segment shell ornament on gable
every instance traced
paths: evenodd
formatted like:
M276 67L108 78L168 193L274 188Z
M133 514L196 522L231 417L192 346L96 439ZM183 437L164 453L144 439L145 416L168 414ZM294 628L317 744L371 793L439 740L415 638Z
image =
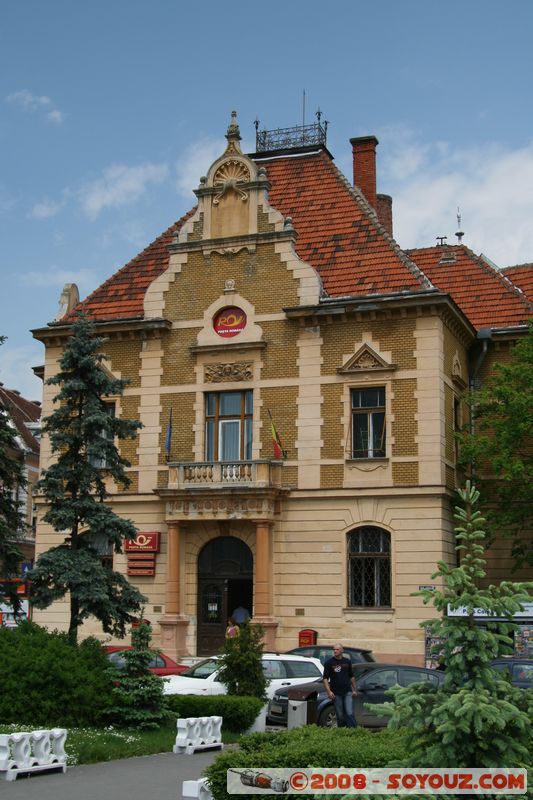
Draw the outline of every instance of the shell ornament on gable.
M213 204L218 204L223 195L230 189L234 190L241 198L243 201L247 199L247 193L237 185L250 182L250 172L242 162L235 160L230 160L223 163L215 173L213 181L213 186L219 190L213 200Z

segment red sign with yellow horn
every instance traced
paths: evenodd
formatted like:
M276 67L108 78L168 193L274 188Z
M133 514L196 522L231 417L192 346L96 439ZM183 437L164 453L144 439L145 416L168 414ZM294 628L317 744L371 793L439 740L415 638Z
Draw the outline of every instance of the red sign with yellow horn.
M160 532L139 532L134 540L125 540L125 552L159 552Z
M215 316L213 320L213 326L216 333L220 336L226 338L235 336L242 331L246 327L247 319L246 313L240 308L232 306L221 309Z

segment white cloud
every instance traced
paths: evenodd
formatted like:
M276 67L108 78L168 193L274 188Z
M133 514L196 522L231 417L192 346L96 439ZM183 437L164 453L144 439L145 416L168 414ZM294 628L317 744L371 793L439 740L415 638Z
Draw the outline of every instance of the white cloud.
M58 201L58 202L45 198L44 200L34 205L28 216L35 219L47 219L56 215L60 211L64 204L64 201Z
M120 164L112 165L103 170L102 177L85 185L80 191L78 197L84 212L89 218L94 220L104 208L115 208L130 205L136 202L150 183L161 183L168 175L168 165L147 163L132 167Z
M99 283L99 277L96 271L89 269L69 270L53 267L48 269L44 269L39 271L35 270L19 274L19 281L22 285L34 287L52 287L56 286L61 290L66 283L76 283L80 289L80 295L85 291L90 291Z
M482 252L500 266L533 260L533 192L533 143L513 151L491 144L474 150L453 148L445 142L419 145L414 134L404 129L397 139L391 130L381 133L378 167L378 191L385 191L393 195L394 236L402 248L432 246L438 236L447 236L449 244L456 243L457 207L461 208L461 229L466 232L463 242L477 252Z
M6 388L19 390L26 399L40 401L42 397L42 382L32 373L32 367L44 363L44 354L42 345L36 343L20 346L10 346L9 337L0 348L0 380Z
M57 109L55 109L46 114L46 118L50 121L56 124L61 124L64 120L65 116L63 112L62 112Z
M17 106L24 111L32 113L39 111L45 111L45 118L50 121L56 124L61 124L64 120L64 113L54 107L51 100L48 96L44 95L39 96L32 93L27 89L23 89L12 93L6 96L5 100L9 103Z
M190 199L193 188L198 188L200 177L204 176L215 159L222 155L225 149L225 144L219 139L215 139L205 138L193 144L186 149L180 158L176 163L176 170L177 180L176 184L178 193Z

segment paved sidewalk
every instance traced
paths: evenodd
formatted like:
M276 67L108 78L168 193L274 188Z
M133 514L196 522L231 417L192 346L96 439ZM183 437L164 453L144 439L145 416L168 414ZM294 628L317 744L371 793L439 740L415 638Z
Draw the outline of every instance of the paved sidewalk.
M29 778L20 777L10 783L0 777L0 798L7 800L180 800L182 796L182 781L200 778L204 769L214 761L221 751L213 750L189 755L161 754L72 767L68 768L66 774L60 772L36 774Z

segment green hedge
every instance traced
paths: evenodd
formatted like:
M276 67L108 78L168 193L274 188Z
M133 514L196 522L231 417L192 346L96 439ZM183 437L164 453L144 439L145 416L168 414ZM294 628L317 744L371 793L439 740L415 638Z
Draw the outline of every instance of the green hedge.
M180 717L223 716L223 728L238 733L243 733L253 724L263 704L257 697L241 697L225 695L210 696L168 695L166 699L168 709Z
M228 768L305 768L309 767L324 768L380 768L407 757L402 732L385 730L377 733L360 728L354 730L345 728L335 729L313 726L304 726L288 731L255 734L240 738L241 750L222 754L205 772L210 784L215 800L232 800L226 790L227 772ZM256 795L239 795L239 798L255 799Z
M108 661L99 643L94 639L87 639L78 645L70 644L66 635L61 633L50 633L36 625L25 622L14 628L0 627L0 723L21 723L40 727L51 726L71 726L98 725L106 708L111 704L112 679Z

